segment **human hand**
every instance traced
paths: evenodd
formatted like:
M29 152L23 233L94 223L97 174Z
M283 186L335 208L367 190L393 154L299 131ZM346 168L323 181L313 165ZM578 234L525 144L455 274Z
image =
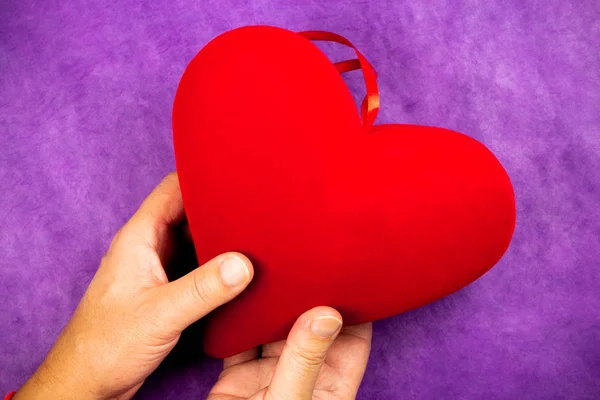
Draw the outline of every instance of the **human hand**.
M14 396L13 400L130 399L146 378L160 363L175 345L184 329L214 309L235 297L247 286L253 276L252 266L248 259L237 253L224 254L177 280L169 283L164 267L172 255L174 248L172 229L185 218L177 174L171 174L152 192L132 218L115 236L94 277L73 316L37 371Z
M371 323L340 329L342 322L339 312L327 307L318 307L305 313L297 320L286 341L274 343L250 350L224 360L224 369L209 395L208 400L347 400L355 398L366 368L371 346L372 328Z

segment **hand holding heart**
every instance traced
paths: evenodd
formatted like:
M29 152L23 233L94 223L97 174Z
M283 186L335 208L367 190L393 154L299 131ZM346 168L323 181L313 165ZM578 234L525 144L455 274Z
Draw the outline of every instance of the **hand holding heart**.
M15 400L130 399L175 345L183 329L239 294L252 281L253 269L249 260L241 254L233 253L222 254L178 280L169 283L163 265L168 264L174 248L172 230L185 218L177 176L173 174L165 179L144 202L135 215L117 234L72 318L37 371L14 396ZM337 311L323 306L309 311L299 318L287 341L264 346L259 359L257 348L225 360L225 369L209 398L222 400L246 398L259 399L311 399L314 391L329 395L333 399L349 399L354 397L363 375L369 352L371 330L370 325L341 329L341 317ZM328 361L321 371L326 356Z

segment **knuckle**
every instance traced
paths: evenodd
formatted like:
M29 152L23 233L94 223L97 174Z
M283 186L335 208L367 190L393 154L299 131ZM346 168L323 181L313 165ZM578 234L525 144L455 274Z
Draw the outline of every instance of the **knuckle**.
M176 171L171 171L171 172L167 174L167 176L163 179L167 180L170 179L177 179L178 176Z
M205 306L209 306L215 302L214 299L218 298L218 292L211 278L204 276L201 274L195 274L192 280L193 284L193 288L192 292L194 297L197 302Z
M267 391L264 391L262 396L260 400L275 400L281 397L279 397L270 390L265 390Z
M119 241L122 235L123 227L119 228L113 237L111 242L110 247L111 248L115 247Z
M301 369L304 370L311 370L322 365L325 360L326 354L325 352L308 348L306 347L304 348L296 346L290 346L289 349L292 361Z
M166 175L165 177L159 185L160 189L162 189L166 186L168 186L173 182L178 180L178 177L177 172L173 171Z
M107 265L110 265L110 261L111 257L110 251L103 255L100 261L99 268L102 267L106 268Z
M120 227L114 235L110 243L108 250L109 253L114 252L118 252L126 248L131 238L130 222L127 222L126 224Z

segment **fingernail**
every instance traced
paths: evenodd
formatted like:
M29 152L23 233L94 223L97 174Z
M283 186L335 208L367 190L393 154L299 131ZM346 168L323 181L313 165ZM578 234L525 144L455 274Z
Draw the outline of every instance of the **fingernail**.
M329 338L335 335L341 327L342 321L336 317L330 316L323 316L315 319L311 324L311 329L314 334L320 337L325 338Z
M249 276L249 272L247 267L245 263L238 257L234 256L229 256L220 262L219 268L222 280L227 286L232 287L236 287L242 284L247 280Z

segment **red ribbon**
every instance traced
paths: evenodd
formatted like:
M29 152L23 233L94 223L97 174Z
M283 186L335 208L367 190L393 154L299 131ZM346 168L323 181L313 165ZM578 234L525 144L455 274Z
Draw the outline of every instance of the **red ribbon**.
M361 69L364 77L366 88L366 94L361 105L361 109L363 128L368 130L372 127L377 115L380 105L380 100L377 83L377 74L375 70L369 62L359 50L349 41L345 38L334 33L322 31L307 31L297 33L312 41L330 41L345 45L353 49L356 53L358 59L347 60L333 64L340 73Z

